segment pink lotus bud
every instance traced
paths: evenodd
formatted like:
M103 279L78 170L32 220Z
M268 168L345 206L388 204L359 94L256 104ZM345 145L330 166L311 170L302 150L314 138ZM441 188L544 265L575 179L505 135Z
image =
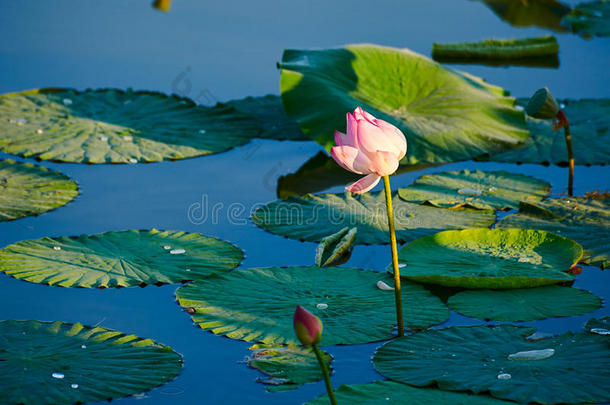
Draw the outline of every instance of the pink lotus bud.
M398 128L387 122L376 118L358 106L353 113L347 113L347 130L345 134L335 130L335 142L337 146L331 148L331 155L338 164L345 169L360 174L367 175L345 189L355 193L363 193L373 188L379 181L381 177L394 173L398 167L400 159L405 156L407 148L406 138Z
M293 318L293 326L296 334L300 342L305 346L310 346L313 344L317 344L321 341L323 326L321 320L301 306L297 306Z

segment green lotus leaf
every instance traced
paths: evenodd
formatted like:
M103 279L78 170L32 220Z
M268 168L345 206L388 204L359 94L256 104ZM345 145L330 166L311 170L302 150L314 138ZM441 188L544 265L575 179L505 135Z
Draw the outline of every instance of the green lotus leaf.
M3 135L0 141L0 151L45 160L81 163L130 163L174 160L222 152L244 144L261 133L261 128L247 115L227 106L206 107L198 106L188 99L151 92L110 89L89 90L81 92L69 89L39 89L22 92L0 95L0 131Z
M552 199L537 203L522 203L518 213L507 216L498 223L499 227L508 228L519 227L544 230L555 233L574 240L582 245L584 249L583 263L608 268L610 267L610 195L604 194L597 197L571 197Z
M385 195L379 192L374 193L354 194L348 192L343 194L306 195L272 202L254 212L251 219L258 226L270 232L293 239L317 242L328 235L339 231L345 227L358 227L358 232L352 244L389 244L389 233ZM491 226L495 221L495 214L491 211L468 209L451 210L411 203L401 199L395 194L392 201L394 212L397 239L402 242L414 240L419 237L432 234L440 230L485 227Z
M482 229L447 231L421 238L404 246L399 252L399 262L404 266L400 271L400 276L414 281L452 287L458 287L478 289L506 289L534 287L572 281L574 276L563 272L570 269L582 256L582 247L572 240L544 231L517 229Z
M293 328L292 318L296 305L301 305L320 318L324 326L321 345L366 343L392 338L396 321L394 292L377 289L377 281L392 282L389 275L372 271L347 268L311 266L238 270L222 274L212 275L181 287L175 292L179 305L187 309L196 324L203 329L234 339L272 344L298 344ZM402 285L404 318L406 326L410 328L423 328L443 322L448 318L448 310L438 298L422 287L412 283Z
M610 393L607 383L610 378L610 348L606 337L592 334L567 332L550 338L532 341L524 338L535 332L534 328L506 325L492 326L455 327L439 330L431 330L392 340L378 349L373 359L374 366L382 375L393 380L416 386L437 385L440 389L453 391L488 392L495 397L525 403L553 404L557 403L610 402Z
M342 385L334 392L338 403L354 405L399 404L422 405L437 404L470 405L503 404L507 405L511 403L483 395L473 395L465 393L459 393L430 388L417 388L404 384L391 381L376 381L357 385ZM307 405L327 405L329 401L327 394L305 403Z
M322 239L316 250L315 263L318 266L323 267L333 265L338 265L342 258L351 251L351 245L357 233L357 228L350 228L346 227L336 233L328 236Z
M570 6L556 0L531 0L525 1L503 0L477 0L481 1L494 12L497 16L511 25L517 27L523 27L536 26L550 29L557 32L564 32L568 30L561 24L561 19L571 11Z
M285 109L288 115L299 123L303 132L328 149L334 145L334 130L345 131L345 114L359 105L372 114L397 126L406 135L409 150L402 163L440 163L467 160L485 153L491 154L518 146L529 137L525 125L524 114L514 108L514 98L506 97L503 89L487 84L480 78L446 68L427 58L411 51L371 45L349 45L344 48L317 50L285 50L282 58L280 88Z
M277 184L277 197L281 199L285 199L289 197L298 196L322 191L334 186L345 185L351 184L363 176L348 171L342 168L331 158L324 152L319 152L295 172L285 175L279 177ZM419 164L417 165L400 165L396 172L398 174L416 171L435 166L430 164Z
M519 65L523 62L526 63L530 61L534 63L539 60L542 62L549 60L558 62L559 44L554 36L545 36L541 37L503 40L497 39L488 39L477 42L473 42L446 44L433 43L432 58L439 63L463 63L502 64L500 65L513 64Z
M593 333L605 336L610 336L610 316L606 316L598 319L593 318L588 321L587 322L584 327L587 332Z
M59 322L21 321L9 320L0 322L0 404L72 404L108 400L138 394L170 381L178 375L182 367L182 357L169 347L144 339L99 327L89 327L78 324L70 324Z
M248 366L258 370L265 374L269 378L257 380L267 386L267 391L273 392L291 390L299 387L304 384L314 382L323 378L316 355L311 348L305 348L301 346L291 345L283 345L279 346L273 345L258 344L251 347L252 355L246 359ZM330 365L332 358L328 353L322 351L323 357L330 371Z
M559 100L560 105L568 118L570 123L570 130L573 146L575 165L604 165L610 163L610 99L582 99L580 100ZM568 166L568 157L563 130L553 132L551 120L543 120L527 117L527 125L532 135L525 143L523 147L499 153L489 157L479 157L479 160L489 160L498 162L517 163L535 163L547 165L552 164L563 166ZM528 99L519 99L518 104L523 107L527 106Z
M29 163L21 163L10 159L0 160L0 222L41 214L65 205L74 199L79 193L77 184L61 173Z
M239 112L248 115L263 131L255 137L259 138L278 140L309 140L311 139L302 133L297 123L288 117L285 112L280 97L275 95L267 95L262 97L247 97L243 99L233 100L226 103L227 106L232 107Z
M74 237L45 238L18 242L0 250L0 271L19 279L35 283L66 287L103 288L154 284L177 283L200 278L211 273L227 271L237 267L243 258L243 252L228 242L194 233L187 233L180 231L161 231L153 229L149 231L143 230L132 230Z
M560 317L580 315L588 313L600 308L602 304L601 299L587 291L574 288L557 286L547 286L536 288L493 291L495 290L471 290L461 292L449 298L448 305L454 310L467 316L488 320L511 322L516 321L530 321L543 319L551 317Z
M567 15L561 20L562 24L572 31L581 34L586 37L597 36L603 37L610 36L610 0L595 0L597 1L584 2L579 4Z
M463 170L459 171L438 173L425 175L415 180L413 185L398 190L398 195L403 199L410 202L427 203L435 206L451 208L466 205L474 208L503 210L517 208L520 201L539 201L549 196L550 185L546 182L529 176L500 171Z

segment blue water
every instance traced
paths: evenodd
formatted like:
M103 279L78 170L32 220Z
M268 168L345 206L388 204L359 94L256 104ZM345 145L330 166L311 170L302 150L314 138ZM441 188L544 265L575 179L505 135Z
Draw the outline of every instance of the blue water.
M205 104L253 95L278 94L279 72L274 68L284 48L328 47L361 42L408 48L429 55L433 42L469 41L492 37L521 37L548 34L548 29L513 27L500 19L482 3L468 0L408 1L317 1L301 2L243 1L207 2L191 0L175 0L169 15L152 9L149 1L108 1L57 0L52 2L0 0L0 93L38 87L129 87L179 93ZM81 195L69 205L41 216L0 224L0 247L24 239L130 229L175 229L201 233L232 241L247 254L241 268L280 265L312 265L316 244L288 240L260 230L248 220L248 210L275 199L277 177L294 172L321 149L313 142L258 141L222 154L174 162L121 166L41 163L69 175L79 183ZM256 380L261 374L242 363L250 344L213 335L198 329L174 302L175 286L97 290L57 288L22 282L3 275L0 279L0 319L22 319L57 320L101 326L156 339L184 355L184 369L177 379L144 395L143 399L127 398L116 401L123 404L212 403L297 404L324 393L323 383L309 384L297 390L269 395ZM607 97L610 93L610 39L585 40L572 34L556 33L561 47L559 69L507 68L457 66L510 90L515 96L526 96L545 84L560 98ZM369 360L378 344L325 348L334 356L332 384L359 383L380 379ZM464 162L396 176L392 181L395 187L408 185L421 174L462 168L499 169L536 176L551 182L554 197L566 193L567 169L540 166ZM610 188L610 168L576 166L575 194ZM358 246L347 265L383 271L390 258L388 246ZM608 299L610 295L610 273L586 266L574 285ZM605 308L584 316L529 322L545 332L579 331L588 317L610 315ZM207 200L208 209L215 207L220 214L201 223L188 217L189 207ZM454 313L445 325L481 323ZM242 203L247 209L242 215L229 212L232 203ZM328 191L342 191L341 185Z

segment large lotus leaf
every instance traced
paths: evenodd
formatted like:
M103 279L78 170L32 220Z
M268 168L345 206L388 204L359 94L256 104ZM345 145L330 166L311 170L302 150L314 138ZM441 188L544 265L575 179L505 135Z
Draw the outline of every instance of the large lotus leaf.
M198 106L188 99L151 92L124 91L113 89L88 90L83 92L67 89L41 89L0 95L0 150L4 152L47 160L82 163L131 163L181 159L221 152L246 143L261 132L260 127L247 115L226 106L206 107Z
M505 96L501 88L486 84L482 79L446 68L427 58L411 51L371 45L349 45L344 48L317 50L285 50L280 66L282 70L280 85L284 107L289 116L296 120L305 134L309 135L328 149L334 145L334 130L345 130L345 113L359 106L381 119L388 121L400 128L407 138L408 150L403 163L437 163L467 160L485 153L491 154L520 145L528 136L523 113L513 107L514 99Z
M507 405L511 403L483 395L473 395L466 393L460 393L447 391L431 388L417 388L404 384L391 381L376 381L358 385L342 385L334 393L339 404L360 405L397 404L423 405L436 404L469 405L503 404ZM329 401L327 394L305 403L308 405L328 405Z
M574 160L576 165L604 165L610 163L610 99L582 99L580 100L563 100L559 101L570 123L570 130L573 144ZM523 163L554 164L562 166L568 166L568 157L563 130L553 131L551 120L539 120L528 116L527 125L531 132L531 136L523 147L499 153L490 157L480 157L481 160L488 160L511 163ZM518 104L524 107L527 103L528 99L519 99Z
M569 197L557 199L552 199L537 203L522 203L518 213L507 216L498 223L498 227L509 228L519 227L546 230L573 239L584 247L584 254L582 261L587 264L610 268L610 195L602 195L598 197Z
M298 343L293 330L292 318L296 305L301 305L319 317L324 325L322 345L366 343L392 338L396 320L394 294L375 287L379 280L389 283L393 282L389 276L372 271L347 268L311 266L239 270L210 276L179 288L176 293L179 304L192 314L193 321L203 329L235 339L273 344ZM443 322L448 318L448 310L439 299L422 287L412 283L402 285L404 318L407 328L423 328Z
M334 186L347 185L354 182L362 176L351 172L342 168L331 158L325 152L319 152L302 166L295 172L279 177L277 185L277 197L281 199L313 193L319 192ZM417 165L400 165L396 172L398 174L421 170L435 166L428 164L419 164Z
M587 322L584 327L587 332L595 333L606 336L610 336L610 316L606 316L598 319L593 318L588 321Z
M499 17L513 26L520 27L536 26L551 29L557 32L563 32L567 29L561 25L561 19L571 11L570 6L556 0L531 0L525 1L503 0L478 0L485 4Z
M73 200L79 193L77 184L61 173L29 163L20 163L10 159L0 160L0 222L12 220L28 216L41 214L62 206Z
M194 233L187 233L180 231L161 231L153 229L149 231L134 230L73 237L46 238L18 242L0 250L0 271L16 278L35 283L66 287L102 288L109 287L123 287L139 285L174 283L197 279L214 272L228 271L238 266L243 257L242 251L229 243L224 241Z
M410 202L427 203L440 207L448 207L469 206L481 209L494 209L501 210L505 209L518 208L519 201L539 201L549 196L550 185L546 182L529 176L501 171L496 171L465 170L459 171L438 173L425 175L416 180L413 185L398 190L399 197Z
M80 324L48 323L37 321L19 321L10 320L0 322L0 404L70 404L108 400L144 392L171 380L177 376L182 366L181 356L169 347L144 339L99 327L87 327Z
M309 140L311 139L302 133L297 123L288 117L285 112L280 97L275 95L267 95L262 97L247 97L243 99L233 100L226 103L228 106L233 107L239 112L249 115L256 124L263 129L262 133L258 134L257 138L280 140Z
M501 289L526 288L571 281L574 276L563 272L570 269L582 256L582 247L572 240L544 231L517 229L482 229L447 231L421 238L404 246L399 252L399 260L404 266L400 271L401 276L415 281L452 287Z
M461 292L449 298L448 304L454 310L468 316L480 319L511 322L516 321L530 321L554 317L581 315L599 309L603 303L600 298L586 291L574 288L555 286L547 286L536 288L494 291L490 290L471 290Z
M536 329L506 325L492 326L455 327L439 330L431 330L392 340L378 349L373 359L374 365L378 372L390 379L416 386L438 385L440 389L479 393L488 391L495 397L525 403L533 402L542 404L596 402L610 401L610 391L607 383L610 377L610 345L605 337L592 334L567 332L547 339L535 340L526 340Z
M312 349L294 345L283 345L279 346L273 345L258 344L251 347L252 355L247 358L247 365L253 368L259 370L270 378L257 380L266 385L268 391L273 392L291 390L297 388L301 385L308 383L314 382L323 378L321 370L316 356ZM333 357L322 351L324 360L330 371L330 364Z
M610 36L610 0L597 0L578 4L567 16L562 19L562 24L574 32L581 34L588 37L593 36Z
M389 243L389 232L385 197L383 193L352 194L348 192L344 194L305 195L272 202L254 212L252 219L254 223L266 230L289 238L315 242L348 226L359 228L353 244L382 244ZM394 211L396 236L399 241L410 241L422 236L430 235L440 230L485 227L491 226L495 221L495 214L491 211L468 209L451 210L406 202L394 194L392 202Z

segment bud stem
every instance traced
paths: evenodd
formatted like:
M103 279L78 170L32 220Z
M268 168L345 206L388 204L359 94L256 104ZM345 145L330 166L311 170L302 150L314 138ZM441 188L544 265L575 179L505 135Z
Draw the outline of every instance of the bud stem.
M332 405L337 405L336 399L334 393L331 383L328 369L321 352L320 351L317 344L312 344L313 351L315 353L322 371L329 399Z
M390 237L390 241L394 274L394 285L396 309L398 336L404 336L403 314L402 307L401 284L398 263L398 256L395 232L394 217L392 203L392 197L389 176L383 176L385 191L386 202Z

